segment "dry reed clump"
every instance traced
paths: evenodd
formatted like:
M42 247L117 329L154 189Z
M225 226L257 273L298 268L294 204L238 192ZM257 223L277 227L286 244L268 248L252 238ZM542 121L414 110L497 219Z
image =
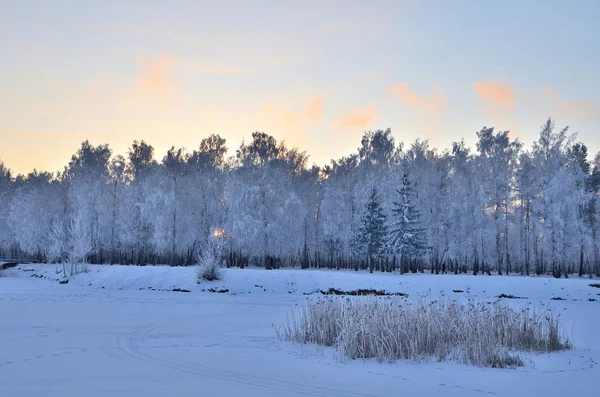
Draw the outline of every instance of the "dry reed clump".
M525 365L518 352L551 352L573 348L569 340L560 333L559 317L551 309L531 308L514 309L498 301L491 303L469 301L465 303L447 300L437 301L420 300L413 302L396 297L384 298L369 297L357 298L332 297L312 301L298 313L291 313L286 324L277 330L280 339L335 347L342 355L351 359L365 359L374 358L380 362L390 362L401 359L420 361L432 358L480 366L501 368Z

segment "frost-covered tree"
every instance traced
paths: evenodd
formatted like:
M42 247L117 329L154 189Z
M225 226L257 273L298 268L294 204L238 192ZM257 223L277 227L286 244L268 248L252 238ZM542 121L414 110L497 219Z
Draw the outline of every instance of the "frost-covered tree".
M125 190L127 181L126 168L126 162L124 156L118 155L111 159L109 167L109 192L110 200L108 216L109 218L110 240L109 244L110 258L110 263L114 264L117 259L117 253L120 249L121 245L120 232L122 229L121 225L125 222L125 215L123 210L125 198Z
M237 168L230 175L226 189L226 195L228 206L228 216L227 225L230 230L234 248L268 268L277 267L283 259L298 255L301 246L293 243L303 242L305 208L295 191L295 181L304 165L302 160L299 167L295 150L289 151L283 143L279 143L272 137L263 133L253 133L253 142L248 145L243 143L237 151ZM291 231L296 238L282 240L282 236L288 236Z
M481 236L485 225L483 218L483 204L477 182L477 170L474 166L475 161L464 141L453 143L452 151L441 165L446 166L445 170L447 173L440 181L440 200L436 210L441 221L438 227L442 230L442 235L433 242L434 261L439 261L436 271L442 271L453 270L456 274L460 270L458 264L468 262L473 264L472 269L474 274L485 270L486 257ZM443 246L443 251L436 247Z
M67 252L68 258L67 260L70 266L70 275L72 276L81 272L87 271L87 263L88 255L93 251L93 243L88 222L89 216L82 209L73 214L68 229L68 245Z
M151 214L152 212L151 203L148 199L152 188L158 183L157 178L154 177L159 169L157 163L154 159L154 148L142 140L141 142L135 140L129 150L127 172L129 177L132 181L130 185L129 198L129 207L127 211L129 218L123 234L127 245L131 247L133 251L131 262L138 264L147 262L150 252L150 242L152 234Z
M55 214L60 214L62 209L60 183L52 174L45 172L39 173L35 171L30 173L16 189L11 198L8 217L9 226L21 251L30 256L41 259L47 248L48 242L48 237Z
M386 243L388 236L386 218L381 205L379 195L376 187L372 187L368 202L365 204L360 225L355 233L353 244L353 250L356 255L368 258L370 272L372 273L374 268L374 259L384 257L386 250Z
M356 184L358 159L354 155L347 158L343 158L337 161L332 161L331 166L326 166L323 172L324 178L322 182L323 190L320 206L320 224L323 248L324 252L332 262L336 257L342 257L351 250L350 246L355 228L355 223L358 217L358 206L354 188Z
M426 237L426 230L422 225L421 216L417 201L416 195L407 172L405 172L403 176L401 185L397 188L397 197L393 204L391 224L389 235L388 245L392 252L399 255L401 263L407 260L420 258L427 254L429 247Z
M158 164L151 144L134 140L126 156L113 156L109 147L84 141L62 172L54 174L35 171L27 175L14 175L0 161L0 255L24 255L50 261L68 261L71 221L79 217L78 226L92 243L86 258L92 263L154 264L190 265L214 229L227 240L227 264L234 267L254 264L271 268L286 266L343 268L392 267L398 257L412 270L429 269L433 272L506 273L510 272L589 276L600 273L600 158L588 159L587 146L549 119L542 127L538 139L526 150L506 132L486 127L479 131L473 149L460 140L442 152L429 146L429 142L417 140L405 147L390 130L365 131L356 150L322 167L308 165L309 154L258 131L229 158L225 140L217 135L205 137L194 151L171 148ZM395 255L371 261L353 255L353 241L365 231L365 208L372 204L372 186L377 186L378 213L387 219L394 238Z
M540 188L538 181L538 171L535 167L531 153L526 152L521 154L519 161L519 165L515 173L515 186L518 204L517 213L519 224L519 229L520 247L521 251L520 255L522 266L522 272L529 276L531 269L533 257L533 242L536 237L534 233L534 203Z
M573 144L575 135L568 135L568 127L555 132L553 120L549 119L542 127L539 139L533 145L533 160L539 173L537 180L539 186L537 195L533 203L535 218L534 226L537 239L533 242L536 259L536 272L540 274L550 271L557 277L570 271L579 260L581 243L581 218L580 214L582 194L581 189L581 179L578 175L577 168L569 167L569 149Z
M164 197L170 197L170 209L169 214L171 217L170 222L170 233L171 253L170 264L173 265L176 263L176 258L178 253L177 246L178 236L177 232L178 221L177 217L178 209L181 204L180 198L184 192L180 185L180 181L184 177L188 170L187 163L187 157L182 149L175 150L173 146L164 158L163 163L170 181L170 190L168 194L164 194Z
M1 160L0 163L0 256L10 256L9 253L10 248L15 246L14 236L9 226L10 204L14 193L13 178L11 172Z
M209 237L213 227L224 227L226 212L225 187L227 174L230 169L225 156L228 150L225 139L213 134L201 141L198 150L194 150L187 160L190 170L183 183L187 185L186 189L190 193L180 198L184 201L183 206L186 210L185 217L181 220L187 223L185 230L190 239L187 244L194 247L201 241Z
M585 212L587 221L586 222L589 226L591 232L592 244L592 252L591 256L593 259L593 273L598 276L600 276L600 153L598 153L593 161L591 173L588 180L588 189L592 195Z
M59 263L64 263L66 258L67 244L67 238L65 228L63 223L60 217L56 216L54 220L53 220L49 235L49 241L46 253L48 260L52 262Z
M491 214L489 225L493 228L495 237L495 250L497 267L500 273L504 264L506 273L509 273L511 268L509 239L511 207L513 202L512 176L516 165L516 161L521 145L518 141L511 141L508 131L494 133L494 127L481 129L477 134L478 138L477 147L479 152L478 163L481 178L479 182L484 188L487 201L486 208Z

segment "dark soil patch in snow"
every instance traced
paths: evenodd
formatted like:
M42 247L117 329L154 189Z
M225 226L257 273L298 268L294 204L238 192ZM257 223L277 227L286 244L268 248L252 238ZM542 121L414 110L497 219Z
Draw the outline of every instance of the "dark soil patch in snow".
M596 302L597 300L594 298L588 298L588 301L592 302Z
M68 284L69 280L67 279L63 280L61 280L60 279L59 284L65 285L63 284Z
M590 287L596 288L600 288L600 283L592 283L594 284L589 284Z
M552 297L551 300L560 301L562 301L567 300L561 297Z
M44 278L47 276L40 274L39 274L35 273L37 274L33 274L29 277L38 278Z
M180 288L166 289L155 289L154 287L150 287L146 288L142 287L138 289L141 290L148 290L152 291L169 292L182 292L187 293L192 292L189 290Z
M455 293L462 293L465 291L463 290L456 289L452 291Z
M493 368L511 368L520 367L525 365L522 359L517 356L506 355L502 356L493 357L489 364Z
M496 298L503 299L527 299L526 297L514 296L516 295L508 294L503 294L505 293L501 294Z
M24 272L33 272L36 270L34 269L19 269L22 270Z
M208 289L209 292L216 293L226 293L230 291L227 289L219 289L212 288Z
M0 270L5 270L10 268L15 267L18 265L16 262L11 262L7 263L3 263L1 266L0 264Z
M399 292L393 293L387 292L384 290L366 289L362 289L347 291L340 290L335 288L330 288L326 290L317 291L323 295L338 295L361 296L373 295L378 296L397 296L408 297L408 295L404 293Z

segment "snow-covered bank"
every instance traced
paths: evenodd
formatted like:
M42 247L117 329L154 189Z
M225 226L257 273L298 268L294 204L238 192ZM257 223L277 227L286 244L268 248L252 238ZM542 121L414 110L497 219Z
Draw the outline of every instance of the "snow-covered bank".
M321 270L299 270L227 269L223 282L196 285L195 268L90 266L90 272L72 277L67 285L57 283L54 265L20 265L7 277L0 278L0 396L101 396L163 395L256 396L316 396L329 397L378 396L511 396L531 395L592 397L598 395L600 351L600 303L591 301L600 290L589 286L591 280L513 277L405 275ZM368 288L407 293L410 299L423 295L489 299L504 293L529 298L520 300L507 300L511 305L550 304L558 310L576 348L572 351L532 356L525 368L502 370L436 362L380 364L360 361L338 362L332 349L296 345L278 340L273 327L284 323L289 310L314 297L303 294L332 287L347 290ZM156 290L189 289L190 293L148 291L149 286ZM229 289L228 293L208 293L210 287ZM557 296L567 300L554 301Z
M447 274L443 275L380 273L357 272L345 270L314 270L288 269L268 270L253 268L240 269L236 268L224 269L224 280L197 284L196 267L89 265L89 272L79 274L69 278L69 285L116 290L158 290L169 291L177 289L195 292L205 292L210 289L222 291L227 290L227 294L281 294L304 295L332 288L348 291L362 289L383 290L390 293L403 293L412 296L436 296L440 295L484 298L491 299L502 294L532 300L548 300L561 298L567 300L579 300L586 301L596 299L600 302L600 288L589 287L594 281L584 278L555 279L551 277L494 276L480 275L476 276ZM10 273L14 276L39 278L56 282L63 279L61 274L57 274L54 265L42 264L21 265Z

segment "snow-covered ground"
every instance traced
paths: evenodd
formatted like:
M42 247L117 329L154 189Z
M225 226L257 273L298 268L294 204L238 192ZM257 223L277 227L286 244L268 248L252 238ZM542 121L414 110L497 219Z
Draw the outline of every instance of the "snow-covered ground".
M493 395L600 396L600 288L592 288L590 280L505 276L368 274L364 272L318 270L297 270L227 269L224 281L196 285L194 268L90 266L90 272L72 277L67 284L58 284L54 265L23 265L6 271L6 277L0 277L0 396L152 396L156 395L239 396L472 396ZM565 328L576 347L574 351L532 356L525 368L503 370L437 362L381 364L359 361L339 362L332 349L298 345L278 341L274 327L284 322L288 311L319 295L306 295L316 290L332 288L347 290L368 288L409 294L409 299L424 296L490 300L501 294L520 296L528 299L506 300L512 305L551 305L560 311ZM208 292L209 288L229 291L225 293ZM172 292L173 288L190 292Z

